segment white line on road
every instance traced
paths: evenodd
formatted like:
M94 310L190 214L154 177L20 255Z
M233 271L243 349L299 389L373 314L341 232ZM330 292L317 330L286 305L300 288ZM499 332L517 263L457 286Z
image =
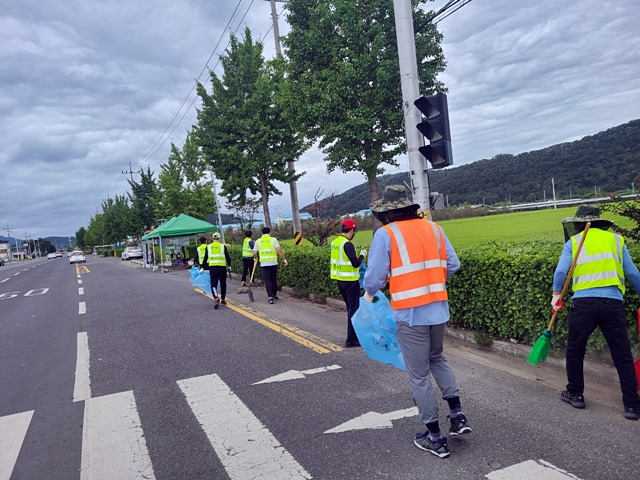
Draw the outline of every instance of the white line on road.
M84 291L83 287L79 287L78 290L78 294L80 295L84 295Z
M304 379L308 375L325 372L327 371L340 369L341 367L338 365L330 365L330 366L300 371L296 370L291 370L265 379L252 384L254 385L270 383L298 379Z
M12 276L16 276L20 274L22 272L17 272Z
M79 302L79 314L86 314L86 303L84 302Z
M154 473L132 391L87 399L85 403L81 465L81 480L88 480L155 479Z
M77 278L80 279L81 277L81 275L79 274L77 274Z
M78 284L82 284L82 280L78 279Z
M90 371L90 356L88 344L88 337L87 332L79 332L77 335L77 357L75 374L75 378L73 398L74 402L86 400L91 398Z
M394 411L386 413L380 413L371 411L366 413L324 432L325 434L332 433L340 433L353 430L392 428L393 424L391 421L418 415L417 407L411 407L406 409Z
M4 280L0 281L0 283L3 283L9 280L9 278L5 278Z
M484 476L489 480L579 480L579 478L543 460L536 461L532 460L528 460L490 473Z
M34 411L29 411L1 417L0 418L0 480L9 480L11 475Z
M272 478L280 480L291 479L308 479L313 478L278 441L271 433L216 374L177 381L192 410L225 468L227 473L232 480L249 480L259 478Z

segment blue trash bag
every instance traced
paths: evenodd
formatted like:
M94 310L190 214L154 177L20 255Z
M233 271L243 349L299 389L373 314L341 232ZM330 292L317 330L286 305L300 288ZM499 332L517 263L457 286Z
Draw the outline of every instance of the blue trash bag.
M190 271L190 281L192 285L193 285L199 274L199 267L194 266Z
M366 271L366 266L364 262L364 261L360 264L359 271L359 282L360 288L364 288L364 278Z
M393 312L389 301L382 292L378 291L375 295L378 299L372 303L367 302L362 296L360 300L359 308L352 318L352 323L362 347L367 355L372 359L383 363L390 364L399 369L406 370L405 364L397 338L395 321L393 319Z
M196 288L199 288L206 292L211 292L210 276L209 271L205 270L202 274L198 274L198 275L193 282L193 286Z

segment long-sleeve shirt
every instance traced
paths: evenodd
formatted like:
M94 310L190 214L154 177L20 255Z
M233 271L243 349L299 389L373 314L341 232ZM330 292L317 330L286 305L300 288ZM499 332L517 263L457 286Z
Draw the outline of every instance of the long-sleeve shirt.
M354 245L349 241L344 244L344 250L345 254L351 263L354 268L359 268L364 258L361 254L359 257L356 253Z
M571 265L573 256L573 244L570 238L564 246L553 276L553 291L557 292L561 292L565 280ZM621 290L616 286L606 286L579 290L573 294L572 298L597 297L623 300L623 295ZM625 278L632 286L640 297L640 273L631 258L626 245L623 246L622 264Z
M372 295L385 286L390 268L391 242L388 232L381 227L375 232L369 252L369 258L367 270L364 279L364 288L368 294ZM435 325L447 322L450 316L448 301L437 301L422 306L393 310L394 322L404 322L411 326L424 325ZM460 268L460 261L453 247L447 237L443 232L447 256L447 279Z

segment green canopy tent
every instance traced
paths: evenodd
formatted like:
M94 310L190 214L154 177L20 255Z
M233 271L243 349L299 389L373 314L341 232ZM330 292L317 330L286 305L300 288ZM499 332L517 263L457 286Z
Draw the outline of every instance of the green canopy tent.
M210 232L217 231L217 227L210 223L190 216L185 214L181 214L168 220L152 231L141 238L143 242L151 242L155 244L155 239L157 238L162 251L162 238L173 237L188 236L206 232ZM161 263L164 263L161 257Z

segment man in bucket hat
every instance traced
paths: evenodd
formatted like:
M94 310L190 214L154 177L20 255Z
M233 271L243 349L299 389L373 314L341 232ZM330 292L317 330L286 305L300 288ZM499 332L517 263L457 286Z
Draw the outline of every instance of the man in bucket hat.
M376 231L370 248L368 268L364 278L365 300L371 302L375 293L385 286L388 276L391 301L398 340L406 366L414 402L418 408L420 420L428 427L426 433L418 433L414 440L414 445L443 459L450 455L446 438L439 432L438 407L429 375L433 376L449 406L450 435L466 434L472 432L461 407L458 387L453 371L443 355L443 343L446 323L450 318L446 285L446 279L460 268L460 263L455 251L441 228L435 223L420 218L418 214L419 206L408 199L406 189L401 185L391 185L386 188L381 199L370 204L373 215L385 225Z
M600 212L597 207L584 205L579 207L574 217L563 219L562 222L567 240L554 273L553 280L552 308L559 311L564 307L560 294L575 252L588 222L592 224L587 232L572 276L574 292L568 318L568 334L566 352L566 365L568 384L559 397L576 408L585 408L583 365L587 341L595 329L599 327L607 341L619 378L622 392L625 418L637 421L640 417L640 399L629 338L627 332L627 322L623 301L625 289L625 279L629 281L638 295L640 295L640 273L630 257L622 236L606 231L613 225L612 221L600 218Z

